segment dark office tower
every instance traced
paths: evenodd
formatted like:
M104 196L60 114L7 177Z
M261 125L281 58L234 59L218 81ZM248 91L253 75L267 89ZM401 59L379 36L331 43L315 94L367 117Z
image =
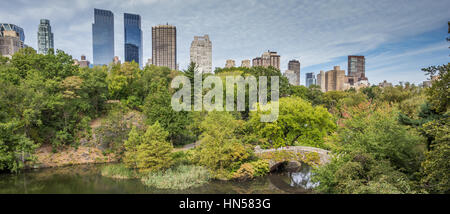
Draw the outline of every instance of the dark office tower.
M124 13L124 30L125 40L124 38L125 44L124 51L125 61L129 62L134 61L139 64L140 67L142 67L143 48L142 41L141 19L140 15Z
M50 21L46 19L41 19L40 22L38 29L38 53L45 54L47 54L48 50L54 48L54 45L53 34L51 30Z
M158 66L165 66L171 69L177 69L176 50L176 27L171 25L165 25L152 26L152 64Z
M364 79L365 77L365 57L363 56L348 56L348 76L353 77L355 82L359 81L360 79Z
M288 70L294 71L295 77L296 77L295 84L296 85L300 85L300 62L297 60L290 60L288 63Z
M113 61L114 55L114 16L111 11L98 9L94 9L94 22L92 25L92 30L93 52L93 65L107 65Z

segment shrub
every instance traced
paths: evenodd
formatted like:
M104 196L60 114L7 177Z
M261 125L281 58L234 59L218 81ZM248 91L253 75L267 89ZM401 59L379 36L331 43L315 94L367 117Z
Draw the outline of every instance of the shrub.
M251 162L242 164L239 169L235 172L233 174L233 179L242 180L246 180L254 178L254 177L263 176L269 173L269 164L267 160L259 160Z

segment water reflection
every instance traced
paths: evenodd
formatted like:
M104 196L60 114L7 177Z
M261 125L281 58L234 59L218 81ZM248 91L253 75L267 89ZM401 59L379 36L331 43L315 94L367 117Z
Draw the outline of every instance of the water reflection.
M295 187L301 187L305 189L312 189L318 186L320 184L317 182L315 183L311 181L312 174L311 169L311 167L307 165L303 165L305 166L302 166L299 172L289 172L288 174L291 179L291 181L290 186Z
M14 193L18 194L37 193L52 193L57 194L64 193L130 193L134 194L139 193L165 193L198 194L206 193L267 194L290 193L298 194L307 193L313 193L310 189L317 185L310 181L311 174L309 166L302 166L299 172L277 173L271 174L248 181L243 182L231 181L212 181L200 187L184 190L167 190L151 188L146 186L138 179L118 180L101 176L101 168L105 165L100 164L96 165L85 165L57 168L33 170L26 171L19 174L0 174L0 193Z

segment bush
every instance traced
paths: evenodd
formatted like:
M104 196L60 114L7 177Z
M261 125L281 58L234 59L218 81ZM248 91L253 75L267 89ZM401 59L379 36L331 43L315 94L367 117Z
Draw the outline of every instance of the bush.
M206 183L210 180L210 176L208 170L205 168L200 166L184 165L179 166L165 171L151 172L146 176L142 178L142 181L145 185L161 189L170 189L181 190L200 186Z
M262 176L266 175L269 171L269 165L267 160L259 160L251 162L242 164L239 169L235 172L233 173L232 177L233 179L242 180L246 180L251 179L255 177Z
M102 176L120 179L126 179L135 178L137 177L136 173L125 166L126 165L120 164L116 164L114 165L108 165L102 168L101 172Z

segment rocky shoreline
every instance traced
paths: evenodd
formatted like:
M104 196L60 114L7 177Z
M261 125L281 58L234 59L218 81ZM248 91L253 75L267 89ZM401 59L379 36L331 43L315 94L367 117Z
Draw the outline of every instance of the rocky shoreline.
M51 145L46 145L37 149L34 155L36 156L36 160L31 162L27 163L25 168L35 168L42 168L59 167L84 164L104 163L117 162L119 158L112 154L106 154L96 147L80 146L76 148L69 146L64 147L53 152Z

